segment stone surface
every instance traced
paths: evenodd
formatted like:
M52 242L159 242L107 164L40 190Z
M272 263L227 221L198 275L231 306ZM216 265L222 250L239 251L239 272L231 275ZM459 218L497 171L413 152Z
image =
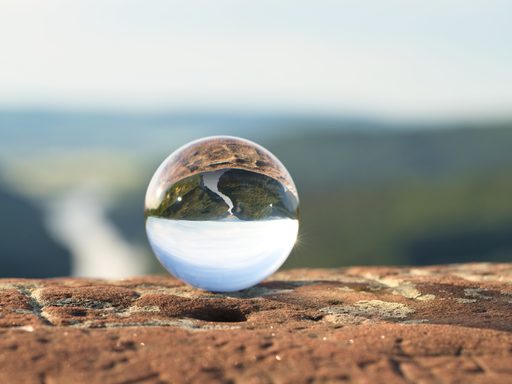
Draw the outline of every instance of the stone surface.
M333 270L295 270L280 272L256 288L228 295L214 294L193 289L169 277L145 277L116 281L65 278L42 280L0 279L0 383L174 383L187 382L210 383L327 383L335 382L384 383L512 383L512 264L467 264L420 268L361 267Z

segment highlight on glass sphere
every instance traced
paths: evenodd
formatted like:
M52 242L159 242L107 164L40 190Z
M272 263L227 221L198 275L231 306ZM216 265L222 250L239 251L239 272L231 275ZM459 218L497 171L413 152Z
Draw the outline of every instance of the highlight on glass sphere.
M151 179L146 195L145 204L146 230L150 245L161 264L173 275L191 285L214 292L228 292L248 288L260 282L278 269L288 257L296 241L299 227L298 212L299 200L295 185L288 171L276 157L260 145L244 139L225 136L214 136L191 142L171 154L159 167Z

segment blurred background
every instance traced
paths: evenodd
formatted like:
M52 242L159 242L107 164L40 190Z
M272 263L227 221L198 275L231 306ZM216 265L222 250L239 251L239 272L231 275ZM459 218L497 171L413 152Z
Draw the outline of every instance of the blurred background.
M427 264L472 261L512 261L512 3L498 0L457 1L453 0L262 1L76 0L5 0L0 5L0 277L47 277L64 275L118 277L162 271L149 250L144 231L143 204L145 189L158 164L171 152L188 141L207 135L230 134L254 140L278 155L295 179L301 199L301 238L284 267L329 267L377 264Z

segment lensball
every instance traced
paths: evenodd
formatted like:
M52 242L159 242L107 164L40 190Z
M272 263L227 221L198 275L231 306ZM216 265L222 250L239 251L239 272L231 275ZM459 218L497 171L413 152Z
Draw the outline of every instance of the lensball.
M162 265L174 276L193 286L215 292L225 292L241 290L257 284L277 270L288 257L297 239L299 225L298 214L299 200L296 188L288 171L274 155L256 143L236 137L214 136L191 142L177 150L164 160L153 176L148 187L145 200L146 231L151 248Z

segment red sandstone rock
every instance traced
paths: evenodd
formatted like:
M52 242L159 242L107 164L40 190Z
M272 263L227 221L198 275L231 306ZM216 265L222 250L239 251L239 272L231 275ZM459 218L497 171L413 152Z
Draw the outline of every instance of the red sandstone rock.
M270 280L254 288L234 294L220 295L193 289L169 277L144 277L118 281L105 281L67 278L42 280L0 279L0 383L239 383L329 383L333 382L394 383L487 383L512 383L512 264L467 264L424 268L382 268L358 267L336 270L294 270L278 273Z

